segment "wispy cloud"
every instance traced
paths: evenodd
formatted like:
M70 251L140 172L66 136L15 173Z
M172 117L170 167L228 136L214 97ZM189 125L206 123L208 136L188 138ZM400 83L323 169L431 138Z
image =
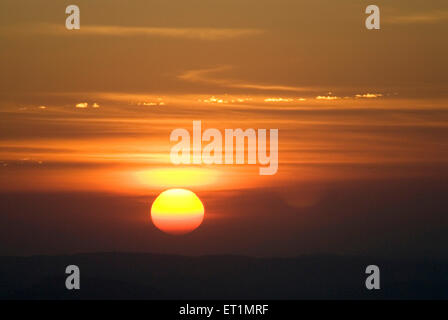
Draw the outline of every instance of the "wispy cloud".
M204 69L190 70L178 76L178 78L186 81L213 84L224 87L231 88L250 89L266 91L284 91L295 92L312 91L318 89L313 87L301 87L281 85L261 84L256 83L244 82L239 80L219 78L213 75L216 73L227 71L233 68L229 66L219 66L219 67Z
M88 103L86 102L81 102L83 103L79 103L75 105L76 108L80 108L83 109L88 107Z
M358 98L365 98L369 99L382 97L383 95L384 94L376 93L368 93L364 94L356 94L355 97Z
M314 99L319 100L338 100L342 98L337 96L333 96L327 95L329 96L318 96Z
M140 106L164 106L166 103L161 99L156 100L158 101L150 101L138 102L137 105Z
M77 108L84 109L89 107L89 103L87 102L80 102L82 103L78 103L74 106ZM100 106L100 105L96 102L92 104L91 107L96 109L101 107Z
M242 103L249 102L254 100L253 98L243 97L226 96L224 97L218 97L214 96L204 99L198 99L199 102L214 104L229 104Z
M52 24L41 24L36 26L15 26L13 30L17 33L27 33L53 35L62 35L67 34L85 36L118 36L123 37L144 36L165 37L204 40L221 40L238 38L252 36L261 34L265 31L259 29L243 28L188 28L166 27L136 27L104 25L82 25L80 29L75 31L69 31L64 26ZM8 30L2 29L10 34L12 30Z
M264 101L267 102L291 102L295 100L291 98L290 98L265 98Z
M387 23L398 24L411 24L415 23L426 24L437 23L448 20L448 11L442 11L438 12L418 13L413 14L399 15L393 16L385 19Z

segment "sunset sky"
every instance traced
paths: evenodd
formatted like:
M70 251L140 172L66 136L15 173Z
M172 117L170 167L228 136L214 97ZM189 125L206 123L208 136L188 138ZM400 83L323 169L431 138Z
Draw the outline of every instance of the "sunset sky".
M448 41L448 4L446 0L421 1L247 0L190 1L172 0L95 1L2 0L0 7L0 254L57 253L89 251L144 251L185 254L227 253L269 256L321 252L379 254L443 254L448 236L446 182L448 175ZM279 129L279 167L276 176L259 176L258 165L202 165L176 166L170 163L170 132L178 127L192 131L192 120L201 120L203 128ZM169 187L190 188L205 202L204 224L193 233L179 238L160 233L149 221L149 206L158 194ZM373 3L381 8L381 30L367 30L364 25L366 6ZM81 30L65 30L65 8L74 3L81 9Z

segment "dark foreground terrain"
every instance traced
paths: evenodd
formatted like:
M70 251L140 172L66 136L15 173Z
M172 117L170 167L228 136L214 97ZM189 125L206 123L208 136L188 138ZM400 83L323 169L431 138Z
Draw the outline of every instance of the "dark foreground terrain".
M98 253L73 255L18 257L0 257L0 299L7 299L448 299L448 261L414 260L391 260L324 255L293 258L253 258L238 256L214 256L192 257L149 254ZM370 291L365 288L365 267L370 264L377 264L381 269L381 290ZM81 289L69 291L65 287L65 267L71 264L79 266L81 273Z

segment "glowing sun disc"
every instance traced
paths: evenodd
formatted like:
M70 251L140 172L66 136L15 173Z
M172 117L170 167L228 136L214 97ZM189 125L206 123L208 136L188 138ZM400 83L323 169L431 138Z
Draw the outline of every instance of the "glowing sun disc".
M154 201L151 208L151 219L155 226L162 231L170 234L179 235L188 233L196 229L202 223L204 216L204 207L201 201L196 194L189 190L183 189L168 189L170 190L163 191Z

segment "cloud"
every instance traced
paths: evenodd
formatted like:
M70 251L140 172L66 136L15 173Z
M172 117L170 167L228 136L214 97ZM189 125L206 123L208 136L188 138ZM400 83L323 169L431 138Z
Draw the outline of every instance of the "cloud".
M89 107L89 103L85 102L80 102L82 103L78 103L74 106L77 108L79 108L84 109ZM96 102L91 105L92 108L100 108L100 105Z
M227 95L224 97L220 97L212 96L208 98L204 99L198 99L199 102L214 104L218 104L241 103L248 102L253 100L253 98L247 98L227 96Z
M155 101L146 102L148 101L142 102L138 102L137 105L140 106L164 106L165 104L166 103L160 100L158 101L153 102Z
M64 26L52 24L40 24L31 28L28 26L15 27L13 31L20 33L30 33L52 35L64 35L62 34L93 36L118 36L123 37L144 36L148 36L205 40L224 40L258 35L265 32L259 29L245 28L187 28L165 27L138 27L116 26L107 25L103 26L99 25L81 25L81 29L74 31L68 31ZM3 29L2 31L12 32L12 31Z
M219 84L228 82L226 81L228 80L222 80L210 77L209 74L225 71L232 69L230 66L221 66L217 67L205 69L189 70L178 76L180 79L193 82L210 82Z
M318 96L314 99L319 100L337 100L341 99L341 97L333 96Z
M291 102L295 100L291 98L290 98L265 98L264 101L267 102Z
M376 93L376 94L371 93L368 93L364 94L356 94L355 98L366 98L370 99L373 98L378 98L383 96L383 94Z
M220 28L177 28L155 27L132 27L110 26L88 26L83 28L83 32L90 34L103 35L136 36L140 35L153 36L166 37L208 40L215 40L230 39L250 36L260 34L263 32L257 29L242 29Z
M392 16L385 21L394 24L413 24L417 23L424 24L428 24L441 22L448 19L448 11L444 11L440 12L422 13L396 16Z
M252 89L264 91L284 91L295 92L312 91L318 88L305 87L301 87L280 85L271 85L252 83L243 82L238 80L232 79L225 79L213 77L211 74L226 71L233 68L229 66L220 66L218 67L205 69L189 70L178 76L178 78L186 81L204 83L209 83L214 84L225 87L231 88L248 89Z
M76 106L74 107L79 108L86 108L88 107L88 103L86 102L82 102L84 103L80 103L76 104Z

